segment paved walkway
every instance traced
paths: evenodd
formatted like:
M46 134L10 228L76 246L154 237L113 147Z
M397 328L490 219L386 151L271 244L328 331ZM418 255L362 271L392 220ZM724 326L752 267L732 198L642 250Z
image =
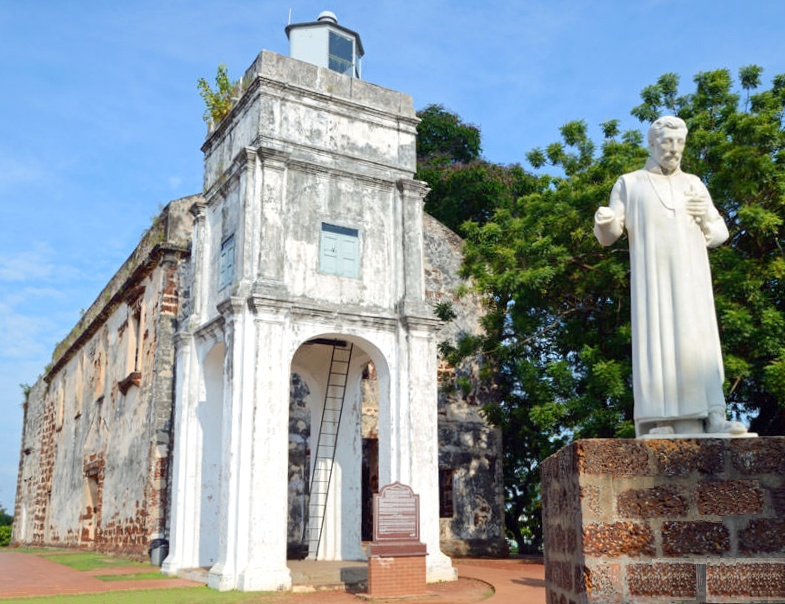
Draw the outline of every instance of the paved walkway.
M457 567L460 577L479 579L493 585L495 591L494 595L483 603L488 602L492 604L545 604L546 600L544 573L544 564L540 561L512 558L508 559L454 559L453 564Z
M13 552L0 552L0 599L33 596L61 595L143 589L155 589L169 587L179 587L199 585L195 582L177 578L107 582L96 579L96 574L121 574L128 571L121 568L111 568L98 571L78 571L38 556ZM131 572L140 572L137 568Z
M171 587L195 586L201 583L180 578L174 579L133 580L116 582L105 582L96 578L96 574L119 574L125 572L139 572L135 569L110 568L97 571L78 571L35 555L12 552L0 552L0 599L39 596L146 589L161 589ZM489 560L485 559L458 559L453 560L462 578L478 579L492 585L496 591L492 597L484 601L493 604L545 604L544 568L541 562L518 559ZM406 604L415 604L414 599L405 599Z

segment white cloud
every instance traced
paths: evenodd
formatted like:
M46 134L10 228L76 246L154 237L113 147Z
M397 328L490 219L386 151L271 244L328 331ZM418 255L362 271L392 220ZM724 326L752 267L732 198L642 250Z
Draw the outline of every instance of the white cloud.
M76 268L61 264L56 261L57 255L55 251L49 244L41 242L32 242L31 249L23 250L11 253L5 252L0 258L0 282L38 282L55 283L79 277L80 271Z
M4 343L0 350L0 358L17 359L46 358L51 351L52 341L52 334L58 327L50 318L43 316L26 315L16 312L8 306L0 304L0 340Z
M44 181L47 176L47 171L38 161L5 156L0 149L0 191L22 184Z
M0 258L0 281L30 281L49 280L53 274L54 266L50 261L51 251L45 244L39 244L35 249L22 251Z

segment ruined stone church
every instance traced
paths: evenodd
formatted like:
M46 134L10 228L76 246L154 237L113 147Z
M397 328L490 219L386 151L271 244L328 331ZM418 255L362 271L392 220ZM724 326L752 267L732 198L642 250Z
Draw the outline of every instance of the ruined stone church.
M454 368L440 362L436 344L479 330L480 307L475 299L454 297L461 260L459 237L422 211L426 185L415 180L417 119L410 96L360 80L361 39L326 11L317 21L287 26L291 58L262 51L242 78L242 93L226 117L211 127L204 145L204 192L169 203L113 278L54 353L51 364L26 397L13 537L20 544L80 547L155 559L169 575L194 567L209 568L209 585L218 589L263 590L291 588L288 559L364 560L373 522L372 497L379 487L399 480L420 496L420 535L427 548L427 581L455 579L451 556L499 553L505 549L500 434L480 414L487 397L476 378L477 362ZM434 304L451 300L457 317L446 324L435 317ZM454 388L455 372L466 378Z

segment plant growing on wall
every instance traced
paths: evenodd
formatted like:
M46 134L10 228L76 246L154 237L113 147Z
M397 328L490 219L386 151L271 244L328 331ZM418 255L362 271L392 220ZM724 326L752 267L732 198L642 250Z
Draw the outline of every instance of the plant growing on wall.
M221 63L218 67L215 79L216 89L214 90L209 84L205 78L200 78L197 83L200 94L206 105L206 109L203 115L204 122L216 124L221 122L231 109L242 87L242 80L232 82L228 75L228 69L226 65Z

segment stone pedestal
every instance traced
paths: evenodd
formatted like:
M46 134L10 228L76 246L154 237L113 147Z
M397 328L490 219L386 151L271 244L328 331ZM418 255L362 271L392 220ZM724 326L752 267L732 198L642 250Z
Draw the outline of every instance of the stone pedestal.
M369 549L368 584L368 597L387 597L420 595L426 592L426 545L418 542L391 544L372 544Z
M415 494L409 486L397 482L380 488L379 493L374 495L374 512L373 543L369 546L368 593L369 597L387 597L419 595L425 593L427 571L426 566L427 545L419 541L420 532L419 517L419 495Z
M547 602L551 604L603 603L646 604L673 602L751 603L785 601L785 436L735 439L589 440L575 442L542 462L542 486Z

